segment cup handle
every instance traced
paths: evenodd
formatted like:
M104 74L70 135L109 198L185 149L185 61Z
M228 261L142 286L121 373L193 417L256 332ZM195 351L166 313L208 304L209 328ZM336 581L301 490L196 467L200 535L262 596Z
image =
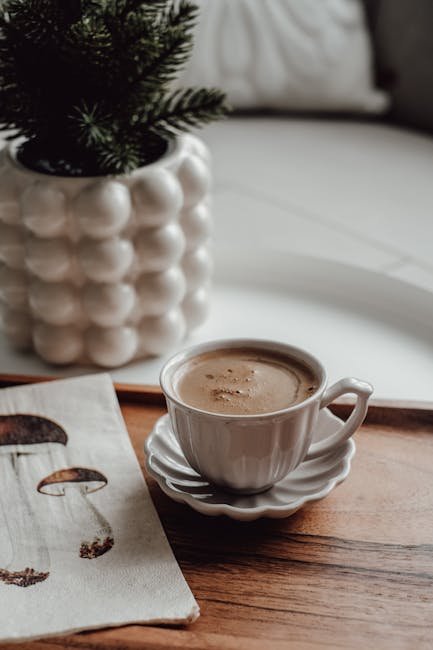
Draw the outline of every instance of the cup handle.
M349 418L338 431L321 441L311 445L304 459L306 461L314 459L330 452L352 436L362 423L366 415L368 406L368 401L373 391L373 387L369 383L353 378L344 378L339 381L327 389L322 398L320 405L321 410L327 406L336 399L344 394L348 393L355 394L357 398L355 406Z

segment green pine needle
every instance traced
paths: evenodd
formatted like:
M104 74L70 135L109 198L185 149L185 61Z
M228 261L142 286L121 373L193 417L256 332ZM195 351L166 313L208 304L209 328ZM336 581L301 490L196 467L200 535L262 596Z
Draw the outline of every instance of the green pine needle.
M165 99L161 99L148 114L145 125L150 130L170 136L178 132L188 130L223 116L228 109L225 103L225 94L216 89L190 88L189 89L176 91Z

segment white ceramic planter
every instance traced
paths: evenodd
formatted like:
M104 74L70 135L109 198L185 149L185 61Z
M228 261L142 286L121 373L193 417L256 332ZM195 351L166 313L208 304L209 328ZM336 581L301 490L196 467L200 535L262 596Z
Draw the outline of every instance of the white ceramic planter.
M206 318L208 303L208 288L212 267L208 246L211 224L208 202L210 180L209 155L205 145L194 136L184 135L175 142L161 159L128 175L114 177L70 178L45 175L24 168L16 160L11 149L2 150L0 166L0 294L3 330L13 345L22 349L33 349L47 362L58 364L89 362L106 367L116 367L137 358L164 353Z

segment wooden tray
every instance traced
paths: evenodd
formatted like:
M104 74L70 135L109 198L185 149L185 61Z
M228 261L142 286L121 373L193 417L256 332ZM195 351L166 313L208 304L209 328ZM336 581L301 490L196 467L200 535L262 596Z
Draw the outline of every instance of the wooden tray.
M147 648L152 650L201 649L215 650L348 649L408 649L433 648L433 408L429 404L377 403L371 406L365 423L356 436L357 451L349 478L325 499L306 507L290 518L281 520L264 519L249 523L235 522L224 517L208 518L172 501L162 493L152 478L146 476L153 499L177 559L201 608L201 617L195 624L185 627L128 626L37 641L19 646L31 650L64 650L72 648L90 648L94 650ZM117 385L118 396L135 451L143 467L143 441L155 421L164 411L164 400L158 388ZM29 378L0 376L0 386L29 382ZM346 403L333 406L334 413L344 417L349 409ZM17 648L12 644L3 644L0 649Z

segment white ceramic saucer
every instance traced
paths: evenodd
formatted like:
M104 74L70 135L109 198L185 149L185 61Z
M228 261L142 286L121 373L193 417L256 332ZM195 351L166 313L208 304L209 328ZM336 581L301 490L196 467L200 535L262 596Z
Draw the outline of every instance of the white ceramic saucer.
M213 516L226 515L236 520L251 521L261 517L282 518L290 516L307 503L321 499L328 495L338 483L342 482L349 474L351 461L355 451L355 442L351 439L329 454L317 459L302 463L298 468L267 491L258 495L245 496L229 493L210 483L191 468L184 456L173 432L168 415L164 415L156 423L145 444L146 464L148 472L155 478L163 492L176 501L186 503L200 513ZM313 435L313 440L318 441L330 435L343 423L327 409L323 409L319 415L318 425Z

